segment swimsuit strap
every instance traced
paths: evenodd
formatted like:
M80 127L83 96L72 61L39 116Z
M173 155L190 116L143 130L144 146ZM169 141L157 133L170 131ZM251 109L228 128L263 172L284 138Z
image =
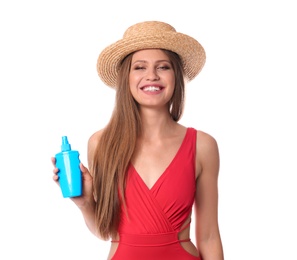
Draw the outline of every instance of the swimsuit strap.
M188 239L178 240L180 243L183 242L190 242L191 240L189 237Z
M179 233L188 228L189 226L190 228L191 220L190 218L189 224L188 222L184 227L180 229L178 233ZM191 240L189 237L188 239L178 240L180 242L190 242Z
M190 220L184 227L179 230L179 232L183 231L184 230L189 227L190 227L191 222L191 218Z

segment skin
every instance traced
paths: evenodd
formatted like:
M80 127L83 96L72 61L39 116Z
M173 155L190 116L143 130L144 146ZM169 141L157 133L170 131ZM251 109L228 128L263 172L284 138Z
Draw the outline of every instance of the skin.
M175 83L174 72L168 58L162 50L154 49L137 51L133 56L131 64L131 70L129 76L130 90L134 98L140 105L139 107L143 125L143 130L137 141L136 149L132 159L132 163L141 177L149 188L152 187L170 163L177 152L182 142L187 128L172 120L169 113L167 104L173 94ZM216 140L208 134L201 131L197 131L196 158L196 194L194 206L196 246L191 242L182 242L181 244L186 251L195 256L199 256L204 260L224 260L223 252L218 223L218 190L217 186L219 170L219 153ZM100 238L96 233L94 208L95 204L93 196L92 178L87 168L82 164L80 165L83 176L83 188L84 194L80 197L71 199L79 208L89 229L92 233ZM100 139L102 129L91 136L88 143L88 158L92 158L97 143ZM179 239L184 239L189 238L190 228L188 227L179 234ZM118 243L111 243L110 253L108 259L111 259L117 248ZM58 183L58 178L57 174L58 170L55 166L55 160L53 157L54 173L53 179ZM157 91L143 91L149 86L157 88ZM89 168L92 162L88 159ZM189 221L187 219L185 226Z

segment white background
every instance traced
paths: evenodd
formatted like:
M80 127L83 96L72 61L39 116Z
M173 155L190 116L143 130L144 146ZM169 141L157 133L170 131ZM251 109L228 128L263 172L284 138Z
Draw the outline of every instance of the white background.
M0 145L1 149L0 228L0 260L21 259L43 260L52 259L106 259L109 243L97 240L87 229L79 211L71 201L63 198L58 187L52 180L52 168L50 157L60 151L61 135L67 135L73 149L80 151L82 161L86 164L86 146L89 136L107 123L113 107L114 91L103 85L96 73L96 61L99 53L107 45L121 38L126 28L134 23L146 20L160 20L172 24L177 30L197 38L205 48L207 55L207 62L201 74L187 86L187 96L185 114L180 123L206 131L217 139L221 154L219 219L226 260L260 260L297 259L296 242L297 220L296 199L296 161L297 131L296 122L297 50L296 29L297 19L294 1L255 0L161 1L128 1L26 0L6 0L0 2L0 104L1 126Z

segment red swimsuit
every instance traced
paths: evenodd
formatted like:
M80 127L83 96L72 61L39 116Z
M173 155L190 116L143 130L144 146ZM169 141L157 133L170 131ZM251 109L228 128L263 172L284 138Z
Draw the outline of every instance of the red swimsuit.
M123 208L119 230L120 241L112 241L119 243L117 250L112 260L197 260L201 259L189 253L181 246L178 235L183 225L191 214L196 189L195 182L195 163L196 141L196 130L189 127L183 141L176 155L170 164L151 189L148 188L140 176L131 164L128 170L127 184L125 192L128 216Z

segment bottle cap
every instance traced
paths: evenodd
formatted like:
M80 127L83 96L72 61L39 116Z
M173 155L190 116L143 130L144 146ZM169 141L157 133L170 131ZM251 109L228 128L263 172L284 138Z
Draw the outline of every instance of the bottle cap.
M71 145L69 144L67 136L62 136L62 141L61 150L62 152L66 151L70 151L71 149Z

